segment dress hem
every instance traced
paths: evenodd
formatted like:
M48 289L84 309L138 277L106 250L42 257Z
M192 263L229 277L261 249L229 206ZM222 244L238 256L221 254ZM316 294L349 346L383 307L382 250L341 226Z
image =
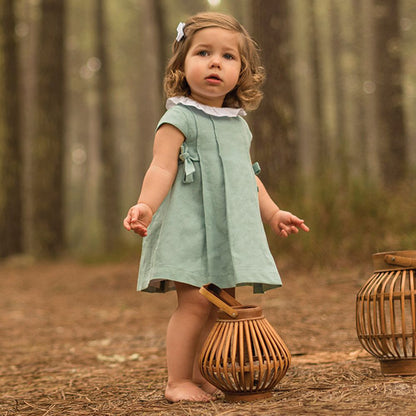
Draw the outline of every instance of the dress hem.
M148 286L137 285L137 292L158 293L164 293L175 290L175 286L174 283L177 282L183 283L198 288L204 285L204 284L213 283L222 288L223 289L230 288L248 286L252 286L254 294L260 294L264 293L269 290L281 287L282 283L281 282L271 283L265 283L245 281L240 281L231 286L222 284L218 284L218 282L212 281L206 281L199 285L190 283L184 279L159 279L155 278L150 280L147 285Z

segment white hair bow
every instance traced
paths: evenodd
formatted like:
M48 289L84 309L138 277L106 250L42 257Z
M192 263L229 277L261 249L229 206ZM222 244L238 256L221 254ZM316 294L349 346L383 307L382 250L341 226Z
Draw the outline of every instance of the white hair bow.
M180 22L177 27L177 32L176 41L181 41L184 37L184 31L185 23L181 22Z

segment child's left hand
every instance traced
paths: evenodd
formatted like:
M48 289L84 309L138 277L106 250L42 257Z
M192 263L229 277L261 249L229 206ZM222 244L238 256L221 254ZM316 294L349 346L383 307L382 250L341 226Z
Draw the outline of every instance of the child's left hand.
M133 230L137 234L143 237L147 236L147 228L151 221L153 216L151 208L147 204L143 203L138 203L129 209L128 213L126 217L123 222L124 228L128 231Z
M304 222L304 221L291 213L287 211L279 210L272 217L269 223L274 232L282 237L287 237L293 233L298 233L300 229L306 232L309 232L309 228Z

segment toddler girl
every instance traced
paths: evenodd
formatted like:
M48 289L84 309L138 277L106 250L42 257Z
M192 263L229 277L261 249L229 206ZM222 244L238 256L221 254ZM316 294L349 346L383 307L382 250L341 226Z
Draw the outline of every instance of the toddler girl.
M178 305L169 322L167 333L167 356L168 380L164 396L170 401L208 401L215 398L215 388L202 378L198 368L198 358L203 342L216 320L216 308L199 294L199 287L212 282L234 295L235 286L251 285L256 294L281 285L281 281L267 243L262 221L270 225L275 233L284 237L299 230L309 231L303 220L288 212L281 210L272 200L258 177L258 164L252 165L249 152L252 134L243 118L245 111L256 108L262 97L260 89L264 76L255 45L246 30L232 17L217 13L200 13L178 25L178 34L173 45L173 56L168 65L165 78L165 91L167 95L167 111L157 125L152 161L144 179L138 203L130 208L124 222L124 227L144 237L137 290L152 292L163 292L176 288Z

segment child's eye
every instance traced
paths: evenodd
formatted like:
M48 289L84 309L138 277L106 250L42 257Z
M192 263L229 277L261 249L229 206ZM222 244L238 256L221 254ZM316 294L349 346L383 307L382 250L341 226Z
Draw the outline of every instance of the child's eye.
M197 53L198 55L203 57L208 56L208 51L204 50L202 50Z
M225 55L224 53L224 58L228 60L232 60L235 59L233 55L232 54L226 53Z

